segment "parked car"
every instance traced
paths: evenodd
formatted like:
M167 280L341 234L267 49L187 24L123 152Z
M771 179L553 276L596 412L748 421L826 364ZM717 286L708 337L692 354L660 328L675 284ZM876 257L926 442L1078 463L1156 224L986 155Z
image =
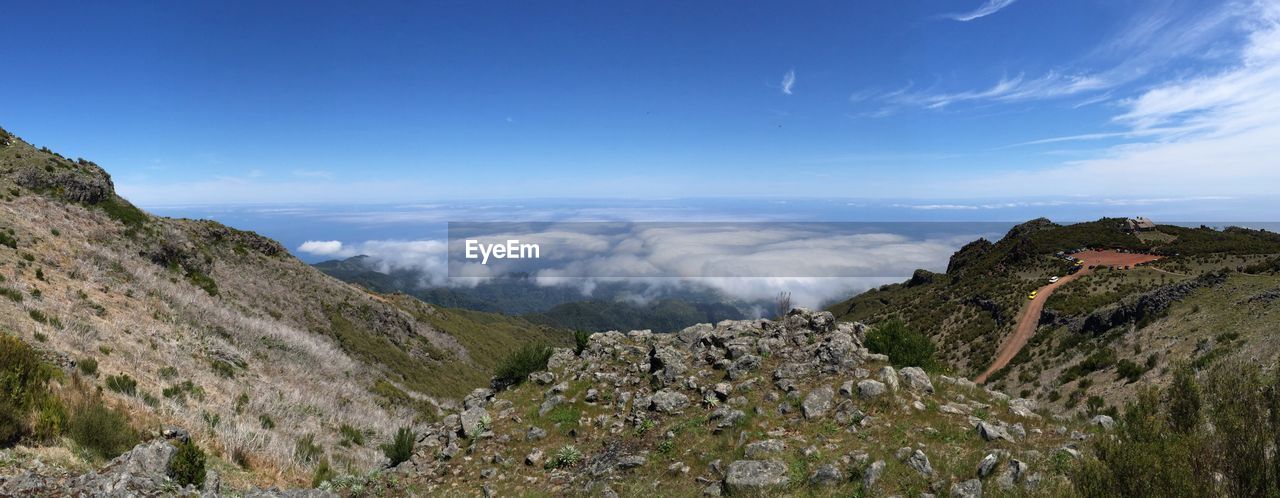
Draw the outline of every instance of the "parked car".
M1035 299L1038 293L1038 291L1031 291L1029 295L1028 294L1028 299L1032 300Z
M1051 276L1049 280L1050 283L1055 283L1059 281L1059 277L1057 276Z

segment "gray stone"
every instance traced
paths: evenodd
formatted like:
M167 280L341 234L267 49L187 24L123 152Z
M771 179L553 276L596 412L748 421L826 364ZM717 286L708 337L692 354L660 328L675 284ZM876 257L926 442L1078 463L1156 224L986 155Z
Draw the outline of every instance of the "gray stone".
M817 486L834 486L840 484L844 479L843 473L834 464L826 464L819 467L813 472L809 478L809 484Z
M617 467L624 470L639 467L645 465L647 461L646 457L642 455L628 455L622 457L618 460Z
M492 421L489 415L485 409L479 406L475 406L461 413L460 419L462 435L466 437L472 438L489 429Z
M530 374L529 379L540 385L551 385L555 380L555 374L549 371L539 371Z
M533 441L540 440L546 437L547 433L544 429L534 426L530 426L525 436L525 441Z
M563 395L557 394L546 399L541 405L539 409L539 416L544 416L553 409L566 401Z
M759 495L773 491L781 492L789 484L789 470L786 464L779 460L768 460L764 461L750 460L740 460L731 463L728 468L727 475L724 482L726 490L731 494Z
M531 452L526 455L525 464L531 466L536 466L542 463L544 455L543 451L539 448L534 448Z
M751 459L758 460L771 455L775 455L784 452L786 447L782 441L774 439L769 439L750 443L746 446L744 454L747 458Z
M953 484L950 490L950 497L955 498L982 498L982 485L980 480L976 479L972 479L962 482Z
M1101 414L1090 419L1089 424L1100 427L1105 430L1111 430L1115 427L1115 422L1113 418L1107 415L1102 415Z
M976 424L976 429L979 435L986 441L993 441L997 439L1003 439L1012 442L1013 438L1005 428L982 421Z
M863 483L865 488L870 489L876 484L882 475L887 464L882 460L877 460L870 465L865 471L863 477Z
M1029 466L1023 462L1015 459L1009 461L1009 463L996 479L997 484L1003 489L1011 489L1024 480L1028 473Z
M656 392L651 398L650 403L650 409L664 413L675 413L690 405L689 397L679 392L669 389L663 389Z
M732 361L727 370L727 375L732 380L738 380L759 369L761 361L760 357L749 354Z
M899 372L903 383L907 389L918 392L926 393L930 393L934 392L934 388L928 376L923 370L918 367L905 367Z
M890 391L895 392L899 391L899 376L896 370L891 366L884 366L879 371L879 375L880 379Z
M921 450L917 449L908 457L906 462L908 466L915 470L922 475L928 477L932 477L934 474L934 469L932 468L928 458Z
M993 472L998 462L998 456L994 453L990 453L983 458L978 465L977 470L977 474L979 478L985 478Z
M875 380L867 379L858 382L858 392L860 397L864 399L870 399L878 397L888 392L885 384Z
M824 416L833 407L834 390L828 386L822 386L810 392L804 399L802 403L803 414L806 419L811 419Z

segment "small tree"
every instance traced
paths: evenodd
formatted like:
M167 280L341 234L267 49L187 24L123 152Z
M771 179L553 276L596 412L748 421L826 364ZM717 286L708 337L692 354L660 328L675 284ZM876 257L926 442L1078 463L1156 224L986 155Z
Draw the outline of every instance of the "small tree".
M414 447L416 440L416 435L413 430L408 427L401 427L397 432L391 442L381 446L385 456L390 460L388 467L394 467L408 460L412 457Z

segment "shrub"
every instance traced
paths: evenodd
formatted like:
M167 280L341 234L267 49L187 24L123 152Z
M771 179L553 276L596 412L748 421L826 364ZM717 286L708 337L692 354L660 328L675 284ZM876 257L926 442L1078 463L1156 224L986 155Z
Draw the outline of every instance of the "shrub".
M172 366L166 366L161 368L157 371L158 375L163 379L168 380L173 378L177 376L178 372L176 368Z
M118 221L127 226L134 227L144 224L147 220L147 215L127 201L118 197L113 197L102 202L99 205L109 217Z
M203 486L206 476L206 454L195 443L188 441L177 444L177 450L170 463L171 476L179 486L184 486L190 485L198 487Z
M503 360L496 371L493 384L498 388L504 388L522 383L532 373L545 369L552 353L551 348L538 344L529 344L509 355Z
M14 302L22 302L24 297L21 292L15 289L7 287L0 287L0 294Z
M273 420L270 416L262 413L259 417L260 425L263 429L270 430L275 428L275 424Z
M394 467L411 458L416 440L416 435L413 430L407 427L401 427L396 433L392 441L382 446L383 453L388 458L389 462L388 467Z
M590 336L593 334L589 331L578 330L574 331L575 349L575 355L579 355L588 347Z
M314 434L307 434L296 440L294 455L296 460L301 463L309 463L318 460L323 453L323 449L318 445L314 443Z
M6 232L0 231L0 246L6 246L12 249L16 249L17 245L17 239L10 234Z
M68 435L79 444L100 458L111 459L130 449L139 442L138 435L129 424L127 416L123 413L106 406L101 398L95 395L81 401L71 414L68 424Z
M49 320L47 316L39 310L35 309L31 309L28 313L31 319L39 323L44 324L48 324Z
M319 488L323 483L331 480L336 476L336 472L332 468L328 460L326 459L321 461L314 471L311 483L312 488Z
M340 444L343 446L364 446L364 434L359 430L345 423L340 426L339 432L342 437L342 441Z
M85 357L76 365L81 373L87 376L96 377L98 373L98 363L96 359L91 357Z
M220 376L226 378L234 378L236 373L234 367L230 364L221 360L213 360L211 364L213 371Z
M47 382L51 376L51 371L40 359L39 353L18 338L5 334L0 334L0 447L6 447L18 441L28 430L26 423L31 410L47 397Z
M894 366L901 367L915 366L930 370L936 370L935 347L929 337L921 333L909 330L901 320L893 319L877 327L867 335L867 346L872 352L887 355Z
M131 396L135 396L137 391L137 382L127 374L121 374L117 376L108 376L106 379L106 387L112 391Z

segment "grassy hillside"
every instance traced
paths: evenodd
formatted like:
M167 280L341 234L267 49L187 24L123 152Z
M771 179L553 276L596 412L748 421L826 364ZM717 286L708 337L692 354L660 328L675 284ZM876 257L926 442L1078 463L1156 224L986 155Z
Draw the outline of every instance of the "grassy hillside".
M953 255L946 274L919 272L913 280L869 291L828 308L841 319L878 323L897 316L910 328L929 335L937 345L943 370L971 378L989 366L997 346L1011 331L1028 292L1044 284L1046 277L1065 274L1067 264L1054 254L1081 248L1103 248L1164 254L1165 259L1129 271L1102 269L1065 285L1047 300L1038 332L1011 364L988 380L994 386L1062 410L1091 412L1120 407L1142 384L1167 382L1173 365L1186 362L1201 370L1226 357L1257 358L1273 362L1280 351L1266 293L1280 287L1280 280L1271 269L1280 248L1280 236L1272 232L1234 228L1218 230L1160 225L1155 231L1136 234L1121 231L1119 218L1063 226L1041 219L1017 226L998 242L975 241Z
M65 158L0 130L0 332L17 336L49 356L67 374L104 388L106 397L140 421L181 425L212 449L231 479L271 480L309 474L323 460L338 468L367 469L385 460L376 444L341 447L352 431L367 434L370 441L386 440L399 426L433 420L440 405L450 405L472 388L485 385L500 355L526 342L571 343L570 334L522 321L480 313L453 313L410 300L375 294L328 277L291 256L276 241L209 221L164 218L147 215L116 194L109 175L91 161ZM107 386L108 379L128 378L129 389ZM87 363L97 365L93 376L76 367Z

